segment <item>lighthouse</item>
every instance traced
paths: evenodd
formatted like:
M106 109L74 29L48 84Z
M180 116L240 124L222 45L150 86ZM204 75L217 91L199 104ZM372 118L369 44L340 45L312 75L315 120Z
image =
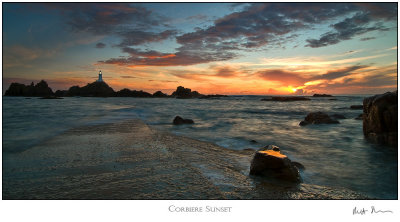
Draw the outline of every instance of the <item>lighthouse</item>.
M102 77L102 73L100 69L98 76L99 74L97 82L103 82Z

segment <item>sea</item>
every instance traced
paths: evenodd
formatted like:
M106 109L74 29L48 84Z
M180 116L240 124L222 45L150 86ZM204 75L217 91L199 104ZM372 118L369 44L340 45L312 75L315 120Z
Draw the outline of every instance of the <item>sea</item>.
M361 105L364 98L369 95L344 95L332 97L336 100L327 97L311 97L310 101L277 102L260 100L269 96L235 96L207 99L143 98L127 98L67 97L63 99L46 99L18 97L2 97L2 157L11 159L18 154L70 129L82 126L110 123L133 119L141 119L153 128L179 135L213 143L232 150L240 150L248 148L257 149L270 144L277 145L291 160L302 163L306 169L300 173L304 183L333 187L346 188L377 199L398 199L398 159L397 148L371 143L364 138L362 129L363 121L354 119L361 114L362 110L349 109L351 105ZM347 118L339 120L341 124L328 124L299 126L299 122L303 120L308 113L320 111L330 114L341 114ZM172 121L176 115L194 120L195 124L173 126ZM3 172L7 165L3 165Z

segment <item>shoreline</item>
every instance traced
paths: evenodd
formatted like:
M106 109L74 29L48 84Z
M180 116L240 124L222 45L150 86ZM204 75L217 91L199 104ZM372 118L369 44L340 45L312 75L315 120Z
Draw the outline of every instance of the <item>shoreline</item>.
M3 176L3 199L178 199L198 199L202 200L213 199L264 199L268 200L283 199L369 199L368 197L346 189L327 187L309 184L300 184L295 186L269 181L264 178L249 176L249 169L252 156L254 151L245 150L237 151L221 147L209 142L205 142L157 130L147 125L140 120L135 119L121 122L84 126L69 130L23 152L3 158Z

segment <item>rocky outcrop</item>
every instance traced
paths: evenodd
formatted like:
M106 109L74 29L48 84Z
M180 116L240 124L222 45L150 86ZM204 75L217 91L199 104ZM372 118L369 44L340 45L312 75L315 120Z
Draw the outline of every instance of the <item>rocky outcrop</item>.
M339 122L339 121L332 119L328 114L321 112L312 112L307 115L304 120L299 123L300 126L304 126L310 124L338 124Z
M364 99L363 103L364 107L363 112L363 132L366 138L375 142L386 144L393 146L397 146L398 134L398 96L397 92L388 92L384 94L377 95L370 97Z
M83 87L75 86L71 87L68 91L67 95L70 96L79 96L98 97L107 97L114 96L115 91L104 82L92 82L94 83L90 83Z
M302 181L298 169L287 156L281 153L279 147L272 145L270 145L265 147L258 150L254 155L250 168L250 175L258 175L265 176L297 183Z
M204 96L196 91L194 91L192 92L190 88L185 88L181 86L178 86L176 90L176 91L173 92L171 96L180 99L198 98L202 96Z
M332 95L324 94L314 94L313 97L332 97Z
M183 119L182 117L178 116L176 116L173 121L174 126L175 125L188 124L194 124L194 121L191 119Z
M149 93L141 90L140 91L134 90L130 90L125 88L115 93L115 96L118 97L143 97L147 98L148 97L152 97L152 94Z
M152 97L153 95L153 97L164 98L168 97L168 95L163 93L164 92L158 91L154 93L153 93Z
M41 80L40 82L35 85L34 85L33 81L30 85L26 85L18 83L12 83L6 91L4 96L17 96L38 97L36 96L42 97L55 95L54 94L52 90L44 80Z
M264 98L260 100L263 101L275 101L282 102L299 101L307 101L311 99L309 98L297 96L290 96L286 97L280 96L278 97Z

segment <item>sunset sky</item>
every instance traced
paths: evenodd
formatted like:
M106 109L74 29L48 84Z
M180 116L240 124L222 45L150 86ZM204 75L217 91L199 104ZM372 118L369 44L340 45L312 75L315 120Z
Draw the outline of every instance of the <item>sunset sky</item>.
M126 88L153 92L160 90L169 94L181 85L206 94L307 94L318 93L341 94L371 94L397 90L397 3L256 3L252 4L232 3L65 3L50 4L26 3L3 3L3 94L11 82L30 83L45 79L54 91L76 85L83 86L96 80L98 72L102 70L104 80L115 90Z

